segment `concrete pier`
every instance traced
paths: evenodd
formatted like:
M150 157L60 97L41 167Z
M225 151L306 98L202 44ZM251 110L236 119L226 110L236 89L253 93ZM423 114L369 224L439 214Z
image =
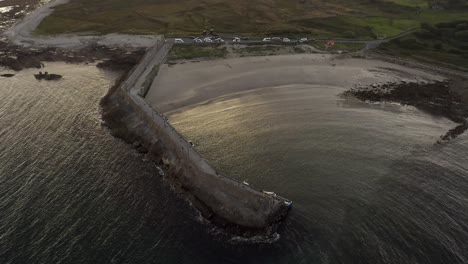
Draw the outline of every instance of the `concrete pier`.
M139 96L139 92L148 75L155 65L161 64L173 44L162 41L155 46L149 49L139 65L134 68L128 77L112 95L119 99L119 107L124 107L129 114L123 117L129 130L138 135L144 146L151 152L156 152L168 172L168 177L172 184L183 192L190 201L202 214L205 218L218 225L239 231L238 233L255 235L262 234L270 234L275 231L277 226L285 217L290 207L290 202L282 197L255 189L240 182L217 172L212 167L192 145L169 124L166 118L152 108L143 98Z

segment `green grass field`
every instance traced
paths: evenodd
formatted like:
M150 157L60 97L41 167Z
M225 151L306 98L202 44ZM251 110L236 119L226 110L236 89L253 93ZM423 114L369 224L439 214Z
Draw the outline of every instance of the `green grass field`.
M437 23L464 19L468 19L468 8L456 8L433 11L426 0L235 0L131 0L71 0L70 3L57 7L55 12L44 20L35 32L41 35L47 35L65 33L92 32L96 34L114 33L145 34L164 34L171 36L200 34L204 29L214 29L218 32L248 35L268 35L326 37L342 37L368 39L388 37L419 26L421 22Z
M45 19L36 30L35 34L48 35L67 33L104 34L109 33L146 34L164 34L168 36L182 36L199 35L203 30L212 29L220 33L231 33L246 36L269 36L323 38L335 37L372 40L388 38L409 30L419 28L423 22L433 26L443 23L457 21L468 21L468 0L437 0L438 7L433 9L434 0L132 0L72 0L67 4L58 6L53 14ZM423 36L414 34L386 44L378 51L399 56L406 56L425 61L430 60L460 67L468 67L468 48L459 35L468 33L455 33L447 29L439 29L443 33ZM198 57L226 57L226 50L183 47L176 49L171 55L171 59ZM350 51L362 49L362 45L346 45L334 48ZM319 49L324 45L317 43Z
M171 50L169 54L167 59L170 63L171 61L184 60L190 60L204 58L225 58L228 52L225 46L221 45L193 46L195 45L175 45Z
M417 60L436 64L440 66L446 66L463 70L468 70L468 20L463 21L458 21L450 23L441 23L433 25L429 24L421 25L420 29L412 34L391 41L383 45L376 51L401 57L405 57L412 58Z

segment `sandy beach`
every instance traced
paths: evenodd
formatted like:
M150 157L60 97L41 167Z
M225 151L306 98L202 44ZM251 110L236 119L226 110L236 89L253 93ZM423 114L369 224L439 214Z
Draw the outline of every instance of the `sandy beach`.
M222 60L198 62L189 62L172 66L166 65L162 66L147 95L146 100L159 112L166 113L231 94L257 89L284 86L292 84L317 85L351 88L357 86L400 81L413 82L422 82L444 80L442 76L382 61L352 58L341 58L336 55L320 54L294 55L234 58Z

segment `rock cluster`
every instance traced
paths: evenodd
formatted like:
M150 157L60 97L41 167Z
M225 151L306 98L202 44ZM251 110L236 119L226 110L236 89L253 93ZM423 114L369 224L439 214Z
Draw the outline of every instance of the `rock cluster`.
M365 87L359 87L348 90L343 94L346 96L353 96L362 101L377 102L394 102L415 107L432 115L444 117L449 119L459 124L456 128L450 130L445 135L441 136L441 140L450 140L465 132L468 128L468 102L462 99L460 95L452 90L450 81L440 81L431 83L419 82L397 82L381 84L375 84Z

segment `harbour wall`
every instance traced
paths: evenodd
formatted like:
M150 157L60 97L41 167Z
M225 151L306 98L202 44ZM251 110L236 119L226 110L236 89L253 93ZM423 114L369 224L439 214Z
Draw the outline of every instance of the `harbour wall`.
M173 128L165 117L153 109L139 94L143 82L146 76L156 64L162 63L172 45L161 41L149 50L138 65L132 71L127 78L114 93L120 100L120 107L125 107L132 116L124 117L130 130L138 135L143 144L151 152L157 152L161 162L166 168L169 180L184 193L205 218L216 224L235 230L240 230L241 233L262 234L275 232L276 228L286 215L289 209L290 201L272 193L266 193L217 172L187 140Z

